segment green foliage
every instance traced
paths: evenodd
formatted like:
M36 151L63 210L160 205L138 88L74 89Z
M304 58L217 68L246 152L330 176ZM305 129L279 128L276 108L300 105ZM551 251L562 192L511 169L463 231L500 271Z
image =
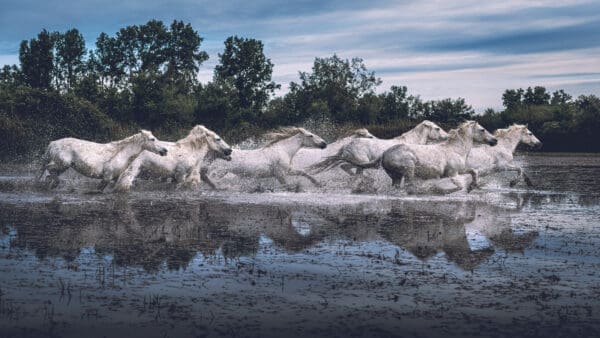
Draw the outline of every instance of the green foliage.
M0 135L3 140L1 148L0 157L6 158L33 152L39 152L49 141L64 137L74 137L104 141L108 141L112 136L119 135L121 130L109 117L102 113L92 104L86 100L70 94L63 95L59 93L35 88L20 87L9 90L1 91L0 104Z
M53 54L54 42L50 33L44 29L38 35L37 39L32 39L28 41L24 40L20 44L19 56L24 82L28 85L35 88L50 88L52 79L53 67Z
M367 94L372 94L381 81L379 78L375 77L374 72L369 72L362 59L357 58L343 60L334 54L331 58L316 58L311 73L299 72L300 83L290 83L290 90L298 99L297 109L299 109L301 114L316 118L330 118L336 122L344 122L354 120L359 114L357 110L359 104L358 100ZM326 106L320 107L322 111L315 111L313 102L326 102Z
M55 40L56 53L55 58L56 65L55 67L56 75L60 82L59 86L63 87L68 91L78 82L85 69L83 59L86 53L84 39L77 29L71 29L63 34L57 33Z
M273 62L267 58L261 41L233 36L226 39L212 82L199 85L197 78L199 68L209 55L200 49L203 40L190 24L174 20L169 27L160 21L152 20L144 24L124 27L113 36L101 32L96 41L95 48L86 52L84 39L75 28L62 33L44 30L31 40L22 42L19 51L20 67L5 65L0 72L0 158L38 152L51 140L68 136L99 141L106 141L122 137L139 127L149 128L172 139L195 124L204 124L220 133L230 141L235 142L281 125L311 125L316 128L333 123L337 131L364 125L379 137L394 137L408 130L424 119L430 119L445 128L453 128L463 120L477 118L488 130L503 128L513 123L525 123L544 143L544 150L573 150L600 151L600 99L593 95L579 97L575 100L561 89L551 94L542 86L506 90L502 96L504 111L487 110L478 116L463 98L425 101L416 95L411 95L406 86L392 86L388 91L376 93L375 89L382 83L360 58L342 59L336 55L315 59L311 72L299 72L299 82L291 82L285 95L272 98L280 86L272 81Z
M225 48L223 53L219 54L220 62L215 68L215 72L214 81L218 83L224 82L228 86L235 88L237 95L237 105L243 109L250 109L254 112L254 117L257 117L266 105L269 99L276 89L281 87L271 80L272 76L273 64L264 54L262 41L252 39L240 38L236 36L232 36L225 40Z

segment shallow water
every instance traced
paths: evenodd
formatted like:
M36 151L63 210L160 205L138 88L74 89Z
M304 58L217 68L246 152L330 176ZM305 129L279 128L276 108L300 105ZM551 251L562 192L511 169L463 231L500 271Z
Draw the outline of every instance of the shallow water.
M459 193L448 196L410 196L384 194L386 179L375 174L378 194L349 194L342 175L334 176L322 191L307 187L303 192L250 193L226 191L175 191L167 182L140 186L128 196L90 193L95 183L72 175L56 192L39 191L31 181L35 168L18 166L0 168L0 336L62 336L71 337L136 336L159 337L205 336L528 336L599 336L600 330L600 155L535 154L517 156L537 186L507 188L510 173L486 180L485 188L470 194Z

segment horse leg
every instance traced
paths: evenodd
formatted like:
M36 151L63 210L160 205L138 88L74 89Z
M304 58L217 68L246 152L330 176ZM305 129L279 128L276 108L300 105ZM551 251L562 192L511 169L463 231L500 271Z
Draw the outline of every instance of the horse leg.
M140 161L138 161L139 157L133 161L127 169L121 173L115 185L115 190L119 192L126 192L130 190L136 177L140 173L141 165Z
M449 178L455 185L456 187L457 188L453 190L449 190L445 193L451 193L459 191L463 189L464 187L462 183L458 179L458 175L455 175Z
M534 185L527 174L526 175L525 171L522 171L522 175L528 187L533 187Z
M340 168L344 170L347 173L352 176L353 176L358 173L359 168L357 168L357 173L356 173L351 170L355 167L354 166L348 163L343 163L345 164L340 165Z
M467 188L467 192L469 192L473 190L474 189L479 187L478 176L478 172L474 169L468 169L467 171L471 176L472 180L468 187Z
M98 190L101 192L105 191L104 190L110 182L110 180L107 180L103 178L98 186Z
M523 171L521 167L516 165L511 164L507 164L505 168L503 168L504 170L509 171L516 171L517 173L517 177L510 181L509 185L510 187L514 187L523 177Z
M297 169L291 169L288 173L291 175L298 176L302 176L306 178L312 182L316 187L322 187L322 186L318 181L308 174L301 170Z
M281 185L285 186L287 185L287 181L284 174L282 173L277 172L274 176Z
M208 173L208 168L205 168L205 167L201 169L200 174L201 180L203 181L210 186L213 190L217 190L217 189L216 185L212 182L207 173Z
M56 163L52 161L46 165L46 170L48 170L49 174L50 175L46 178L49 179L48 187L49 189L53 189L57 187L58 186L60 182L59 177L62 173L68 169L68 166L61 166Z

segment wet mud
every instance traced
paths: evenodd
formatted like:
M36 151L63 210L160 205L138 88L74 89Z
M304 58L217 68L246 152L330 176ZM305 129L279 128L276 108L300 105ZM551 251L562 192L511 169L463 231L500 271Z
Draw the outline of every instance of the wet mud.
M600 328L600 156L535 155L518 157L536 184L535 188L508 188L503 176L488 180L480 191L442 196L406 196L399 194L352 194L345 190L302 192L177 191L164 182L148 183L128 195L92 193L94 182L74 177L52 192L40 190L32 182L34 167L0 167L0 337L171 337L204 336L277 337L290 336L387 337L498 337L599 336ZM374 190L383 191L382 178L374 177Z

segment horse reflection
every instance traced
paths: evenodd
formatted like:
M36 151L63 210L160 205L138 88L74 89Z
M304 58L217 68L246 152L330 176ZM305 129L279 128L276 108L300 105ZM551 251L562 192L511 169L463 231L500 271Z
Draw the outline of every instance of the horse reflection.
M336 206L234 204L217 201L172 201L110 199L92 202L78 203L53 202L45 204L0 204L0 211L3 228L13 227L17 235L10 237L10 247L32 250L38 258L61 257L68 261L77 260L83 248L94 248L95 255L112 257L115 265L141 267L148 271L157 271L165 266L169 269L185 269L198 254L207 259L221 257L226 260L256 255L261 247L261 238L267 238L277 247L289 252L300 252L330 239L336 240L369 241L383 239L406 250L424 262L441 253L451 262L466 270L472 270L487 259L499 248L512 253L522 251L534 241L538 233L514 233L510 213L517 212L475 202L423 201L414 200L396 201L391 200ZM487 246L474 248L468 239L475 234L485 237Z
M376 212L369 213L362 209L357 213L321 213L321 215L340 236L360 241L366 241L381 238L406 250L420 260L426 261L443 252L446 258L464 270L470 271L486 261L498 248L509 252L521 251L532 244L538 235L535 231L520 234L514 233L511 226L512 222L510 214L519 210L509 210L481 203L465 202L402 201L380 206ZM484 247L473 248L469 240L475 233L485 237L491 245Z
M11 239L10 247L32 250L39 259L50 257L60 257L72 263L81 253L82 249L93 247L96 254L100 256L110 255L118 266L139 266L148 271L158 271L164 263L168 269L186 268L197 253L209 258L220 255L227 259L254 255L258 250L262 234L287 251L298 251L311 246L321 239L313 233L300 234L294 226L295 221L291 211L270 206L244 205L232 205L205 202L195 203L144 201L130 204L124 201L74 204L58 202L54 203L30 205L0 205L3 229L9 226L15 228L17 235Z

